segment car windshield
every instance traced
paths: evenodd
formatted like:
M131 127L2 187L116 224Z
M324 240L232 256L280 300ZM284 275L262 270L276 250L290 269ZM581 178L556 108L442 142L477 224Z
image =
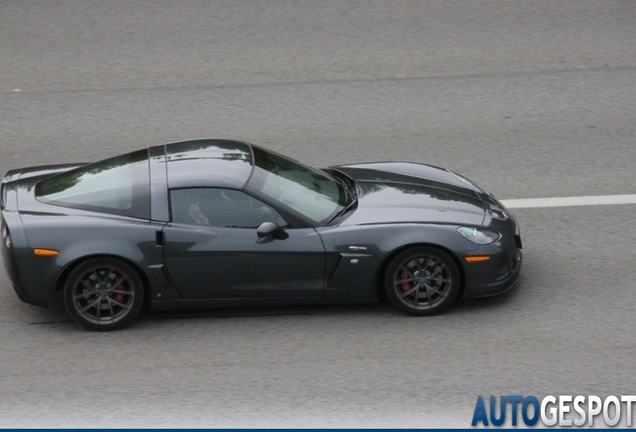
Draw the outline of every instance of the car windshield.
M328 222L332 216L348 204L344 186L337 180L326 173L302 164L279 154L253 146L254 158L254 172L249 182L248 187L273 199L299 213L317 224L322 224Z

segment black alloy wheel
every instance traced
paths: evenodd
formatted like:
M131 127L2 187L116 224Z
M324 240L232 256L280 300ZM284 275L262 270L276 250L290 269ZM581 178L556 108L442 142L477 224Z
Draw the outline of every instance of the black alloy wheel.
M393 305L405 313L418 316L431 315L441 312L452 304L459 292L461 283L459 271L456 263L447 253L434 247L423 246L408 249L396 256L388 267L385 277L385 288L388 296Z
M141 279L135 270L125 263L115 258L92 258L82 263L71 272L64 287L64 299L67 310L74 320L88 329L99 331L106 331L119 329L129 324L138 313L143 303L144 291Z

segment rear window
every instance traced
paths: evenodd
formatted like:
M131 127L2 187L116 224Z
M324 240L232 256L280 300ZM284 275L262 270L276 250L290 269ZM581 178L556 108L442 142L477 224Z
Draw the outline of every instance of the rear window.
M116 214L140 218L149 219L150 207L150 196L148 150L142 150L116 157L78 168L41 181L36 185L35 196L38 201L61 206Z

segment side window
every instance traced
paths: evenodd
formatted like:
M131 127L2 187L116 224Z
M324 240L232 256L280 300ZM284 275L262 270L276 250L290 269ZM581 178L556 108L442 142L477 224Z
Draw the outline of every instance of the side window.
M176 223L195 225L240 228L255 228L264 222L273 222L282 227L288 226L286 222L275 209L243 192L229 189L213 188L193 188L189 189L175 189L170 191L171 211L171 220Z
M141 150L132 153L83 166L41 181L36 185L35 196L37 200L54 205L117 214L134 217L148 219L150 211L150 192L148 150Z

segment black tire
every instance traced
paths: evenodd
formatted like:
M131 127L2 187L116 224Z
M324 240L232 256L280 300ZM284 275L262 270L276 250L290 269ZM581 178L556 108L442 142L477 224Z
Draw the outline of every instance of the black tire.
M459 293L461 283L459 270L456 263L448 253L434 247L422 246L408 249L400 253L392 260L387 269L384 282L387 295L392 304L398 309L410 315L425 316L436 314L448 308L453 302Z
M101 331L117 330L126 326L137 316L143 303L144 297L144 291L142 282L137 272L129 265L117 259L103 257L90 259L77 266L70 274L64 286L64 302L67 310L74 320L90 330Z

